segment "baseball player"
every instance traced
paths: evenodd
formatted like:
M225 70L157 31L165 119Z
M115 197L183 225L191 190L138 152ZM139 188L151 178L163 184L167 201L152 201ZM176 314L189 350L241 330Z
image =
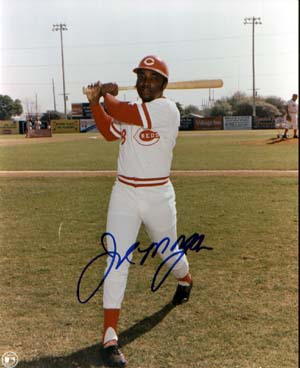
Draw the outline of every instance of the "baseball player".
M287 134L289 129L292 127L294 131L293 139L294 138L298 138L297 132L298 126L297 116L298 112L298 105L296 102L298 96L297 94L293 94L292 99L288 101L286 108L286 113L287 111L286 118L286 125L282 138L287 138Z
M180 120L180 116L176 104L163 96L163 92L167 85L169 76L168 68L165 62L156 56L150 55L143 58L137 67L132 71L137 74L136 89L142 102L130 103L120 101L114 97L118 92L118 86L112 83L103 85L99 82L88 86L86 94L98 129L107 141L119 140L118 173L111 195L107 218L107 231L114 236L118 252L122 258L130 246L135 243L142 222L152 242L158 242L165 237L170 238L172 244L177 240L175 195L173 187L169 178L172 159L172 152L175 145ZM124 367L127 363L124 356L118 347L117 327L122 301L124 297L128 274L129 262L124 262L118 270L111 270L104 283L103 295L104 321L102 352L104 363L111 367ZM186 255L177 264L171 271L178 281L177 288L172 301L175 306L188 301L192 286L192 280ZM158 253L163 260L170 256L171 250ZM107 242L107 250L113 250L113 245L110 236ZM103 95L106 112L98 102ZM108 265L112 261L108 259Z

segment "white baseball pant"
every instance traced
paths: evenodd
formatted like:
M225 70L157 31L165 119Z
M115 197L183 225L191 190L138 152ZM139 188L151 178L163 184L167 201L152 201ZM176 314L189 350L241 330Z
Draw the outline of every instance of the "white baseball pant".
M292 129L297 130L298 128L297 113L289 113L290 117L291 117L291 121L290 122L286 120L285 127L287 129L289 129L294 128Z
M169 249L177 239L175 191L171 182L158 186L135 188L116 181L113 188L110 200L107 219L107 232L113 234L117 245L117 251L122 258L130 246L136 242L140 227L143 221L147 232L152 242L159 242L165 237L170 237L170 247L162 254L159 250L158 253L162 259L166 259L172 252ZM103 294L103 307L107 309L120 309L124 296L126 287L129 268L129 262L125 261L118 269L112 268L105 280ZM186 276L189 271L189 266L185 254L172 270L173 275L178 279ZM112 239L108 236L107 241L107 247L108 251L113 251L114 247ZM107 268L111 262L111 258L107 257ZM173 252L179 251L177 247ZM172 265L175 260L170 260ZM132 260L132 254L128 259Z

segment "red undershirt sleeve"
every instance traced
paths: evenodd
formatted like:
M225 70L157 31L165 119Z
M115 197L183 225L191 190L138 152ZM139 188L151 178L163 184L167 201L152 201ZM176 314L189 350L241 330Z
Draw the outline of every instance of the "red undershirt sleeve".
M92 105L91 108L93 115L97 128L99 131L107 141L113 141L119 139L121 136L121 134L117 127L116 127L114 123L114 119L104 111L103 107L99 104L100 105Z
M115 98L110 94L106 94L104 99L106 108L110 116L111 116L118 121L133 125L142 126L145 128L151 128L152 125L149 113L145 104L140 105L136 104L130 104L126 102L120 101Z

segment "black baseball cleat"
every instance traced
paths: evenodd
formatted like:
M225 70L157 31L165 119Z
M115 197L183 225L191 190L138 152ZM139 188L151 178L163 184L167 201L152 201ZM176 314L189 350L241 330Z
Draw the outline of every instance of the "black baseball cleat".
M294 135L293 138L299 138L298 135Z
M176 291L173 297L172 304L175 305L179 305L189 301L190 293L193 286L193 282L192 282L189 284L191 285L185 286L178 284Z
M117 344L116 345L110 346L106 348L102 347L102 352L103 363L108 367L113 367L117 368L118 367L126 367L127 363L127 362L123 354L120 350Z
M282 137L282 139L287 139L289 137L285 134L283 134Z

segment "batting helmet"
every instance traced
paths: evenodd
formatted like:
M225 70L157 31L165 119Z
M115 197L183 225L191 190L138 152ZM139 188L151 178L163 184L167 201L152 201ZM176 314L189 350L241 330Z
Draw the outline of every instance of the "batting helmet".
M152 55L148 55L141 60L138 66L134 70L133 68L133 72L137 73L139 69L145 69L152 70L160 74L166 78L168 79L169 77L169 73L168 68L165 62L157 56Z

